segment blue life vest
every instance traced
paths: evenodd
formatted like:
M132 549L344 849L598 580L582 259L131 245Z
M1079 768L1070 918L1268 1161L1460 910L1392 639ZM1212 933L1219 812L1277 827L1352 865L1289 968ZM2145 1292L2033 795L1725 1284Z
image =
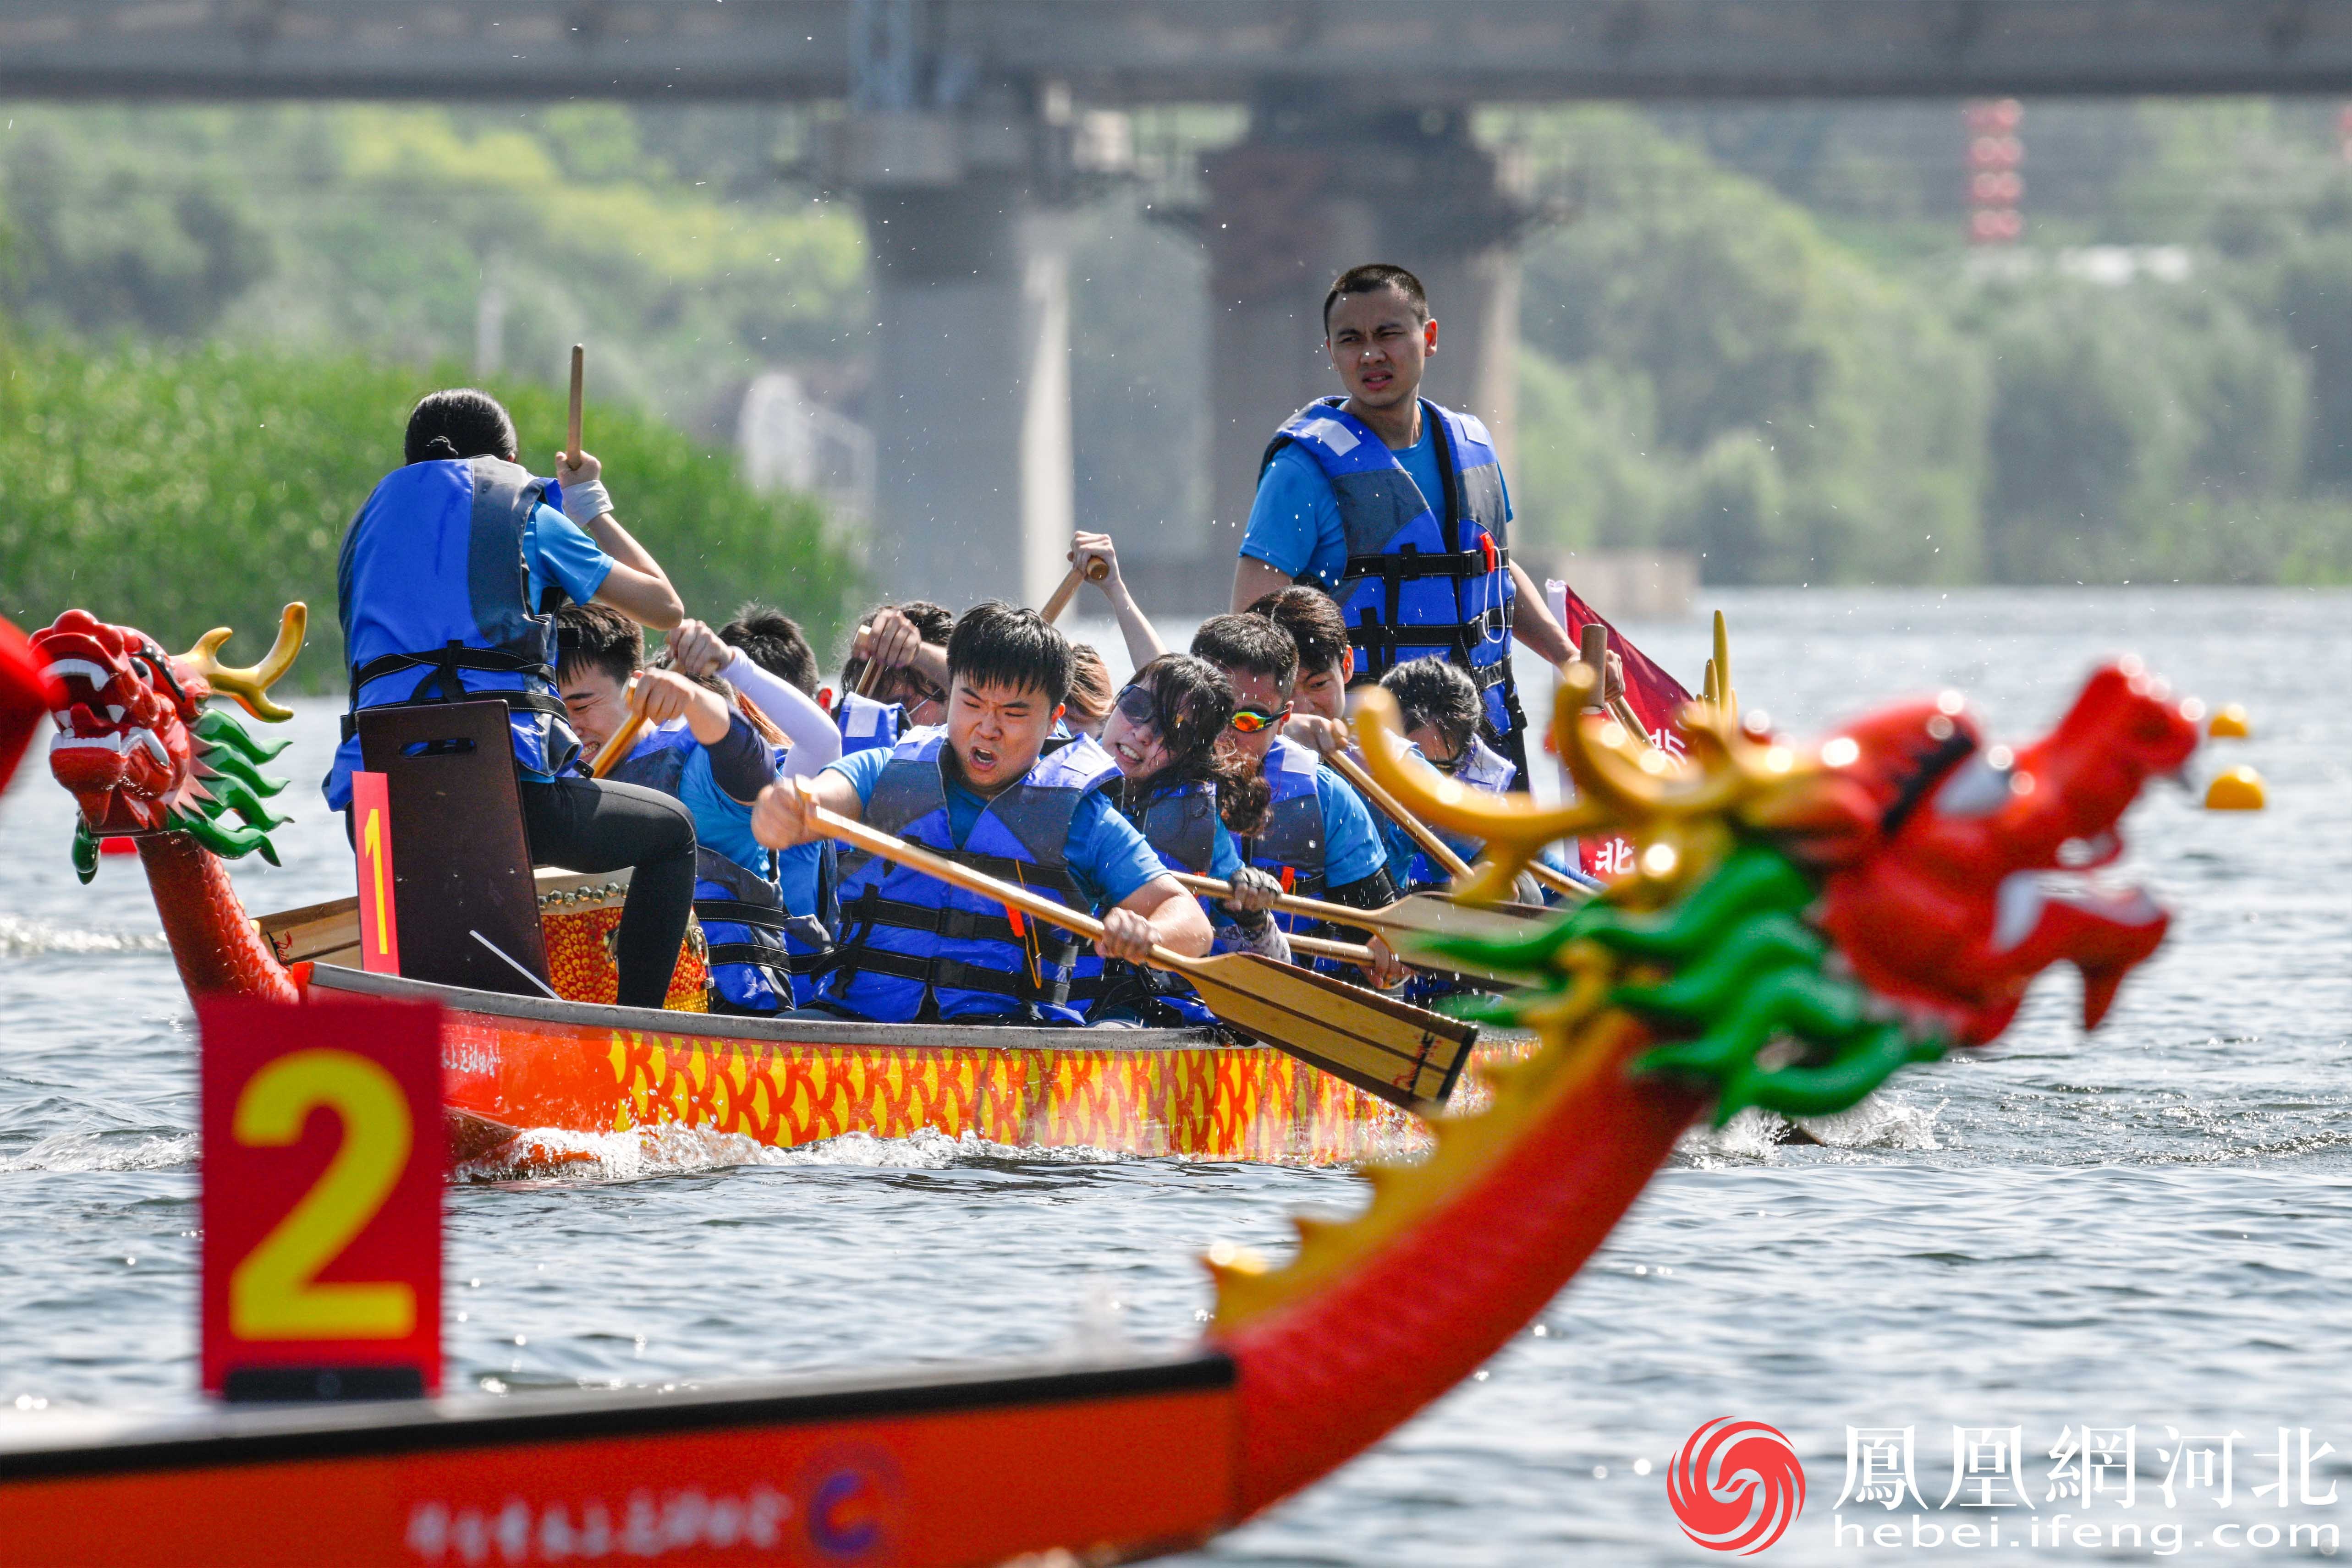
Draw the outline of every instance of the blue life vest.
M1088 942L1024 915L1016 922L1001 904L862 852L847 852L842 856L841 940L833 967L819 985L819 998L861 1018L886 1022L914 1021L931 1001L940 1019L1008 1014L1076 1025L1100 988L1101 962ZM942 769L947 731L937 727L915 729L897 744L866 806L864 819L874 826L1002 880L1019 883L1090 915L1093 904L1071 875L1066 860L1071 826L1084 799L1118 778L1116 763L1093 742L1083 737L1042 757L1023 779L985 804L961 847L954 842Z
M1286 890L1302 897L1321 898L1327 889L1325 825L1317 780L1322 763L1315 750L1278 737L1267 753L1262 771L1271 791L1271 804L1260 831L1243 840L1242 856L1250 864L1282 878ZM1286 930L1300 929L1296 916L1279 915Z
M551 776L562 770L579 747L554 684L555 640L551 618L533 612L529 598L525 530L549 486L516 465L483 456L407 465L381 480L345 533L339 563L338 601L351 692L342 745L324 786L330 806L341 810L349 805L348 774L359 760L353 719L358 709L495 696L509 705L516 760L524 769Z
M1285 445L1296 444L1314 457L1330 482L1344 528L1348 555L1341 580L1333 594L1352 631L1356 680L1374 680L1398 664L1435 653L1467 670L1480 689L1487 719L1516 754L1525 743L1512 739L1523 727L1511 671L1511 578L1501 467L1487 431L1478 418L1422 400L1423 418L1435 434L1438 463L1448 494L1425 498L1398 455L1344 407L1344 398L1328 397L1307 405L1279 430L1262 459L1261 473Z
M804 1007L815 998L818 979L831 964L835 949L834 934L839 927L838 881L838 846L831 839L772 853L777 865L777 883L785 909L785 946L790 952L794 1005ZM802 872L803 863L813 875Z
M1219 822L1215 784L1206 779L1195 779L1154 791L1130 819L1167 870L1200 875L1211 874ZM1096 1012L1113 1009L1131 1012L1147 1024L1174 1027L1212 1026L1217 1021L1186 980L1159 969L1120 962L1106 964L1101 1001Z
M834 711L835 722L843 737L844 756L881 747L895 747L907 726L903 705L883 704L852 692L843 692Z
M799 1005L831 952L830 931L813 916L796 916L786 909L761 851L761 866L746 866L714 847L698 834L693 910L706 939L711 982L724 1011L762 1013ZM643 786L683 800L686 762L699 742L681 725L651 729L609 776L614 781Z

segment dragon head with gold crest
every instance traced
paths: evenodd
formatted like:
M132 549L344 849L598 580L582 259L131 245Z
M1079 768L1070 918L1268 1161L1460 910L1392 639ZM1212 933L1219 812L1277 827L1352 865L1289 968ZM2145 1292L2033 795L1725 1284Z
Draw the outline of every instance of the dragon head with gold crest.
M184 831L215 854L231 859L257 851L277 864L268 832L284 822L263 803L286 785L257 771L285 747L256 740L232 713L206 706L215 695L231 696L253 716L277 723L292 716L267 695L301 648L307 612L299 604L286 607L276 643L258 666L227 667L215 656L231 632L216 628L184 654L173 655L142 631L102 622L82 610L69 610L28 641L57 690L49 768L81 809L72 852L77 873L86 883L95 874L101 840Z
M2134 662L2099 668L2053 731L2022 748L1994 744L1958 693L1888 706L1801 747L1744 726L1728 707L1693 702L1681 716L1690 755L1679 764L1585 710L1592 678L1575 665L1559 695L1552 737L1578 790L1572 804L1546 809L1528 797L1485 796L1400 762L1394 709L1370 695L1359 715L1372 772L1439 827L1485 840L1488 856L1471 894L1497 894L1544 844L1612 831L1633 841L1635 869L1580 908L1523 941L1435 940L1426 949L1523 982L1519 990L1479 1008L1492 1020L1570 1031L1606 1010L1629 1012L1654 1040L1635 1067L1702 1080L1714 1090L1718 1124L1749 1104L1796 1116L1848 1108L1903 1064L1990 1042L2008 1026L2035 975L2060 961L2081 970L2084 1027L2098 1026L2126 974L2158 947L2168 918L2139 890L2101 890L2090 878L2122 852L2116 824L2148 779L2179 772L2198 744L2199 704L2178 700Z

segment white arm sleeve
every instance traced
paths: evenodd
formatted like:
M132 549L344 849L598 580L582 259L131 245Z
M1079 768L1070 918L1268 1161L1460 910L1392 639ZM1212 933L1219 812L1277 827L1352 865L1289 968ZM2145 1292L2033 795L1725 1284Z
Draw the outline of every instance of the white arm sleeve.
M741 650L737 649L720 674L783 731L791 746L783 768L784 777L813 777L842 755L841 737L830 716L808 695L753 663Z

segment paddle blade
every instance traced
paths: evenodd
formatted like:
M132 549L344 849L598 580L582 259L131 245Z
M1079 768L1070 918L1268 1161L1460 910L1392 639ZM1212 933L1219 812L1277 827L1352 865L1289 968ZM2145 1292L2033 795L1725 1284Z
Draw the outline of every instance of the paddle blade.
M1419 893L1379 911L1382 928L1391 933L1393 943L1409 960L1422 962L1426 950L1424 938L1456 938L1507 945L1523 942L1560 912L1532 905L1512 904L1496 906L1471 906L1437 894ZM1429 963L1453 973L1519 984L1527 979L1525 973L1483 965L1477 958L1449 952Z
M1477 1034L1476 1026L1404 1004L1326 976L1244 953L1216 956L1184 971L1208 1007L1230 1028L1298 1058L1393 1104L1421 1113L1443 1104L1454 1091Z

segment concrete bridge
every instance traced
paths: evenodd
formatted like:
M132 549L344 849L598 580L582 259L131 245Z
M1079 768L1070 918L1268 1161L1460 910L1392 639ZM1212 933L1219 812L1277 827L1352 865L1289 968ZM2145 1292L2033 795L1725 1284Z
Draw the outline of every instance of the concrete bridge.
M1213 506L1224 529L1137 550L1192 598L1224 577L1263 442L1286 413L1325 388L1316 310L1329 275L1374 253L1420 271L1441 310L1448 351L1432 366L1431 394L1477 411L1509 443L1517 301L1517 240L1532 215L1524 189L1468 132L1474 105L1582 99L2352 92L2352 0L0 0L0 94L47 98L837 100L824 162L866 214L877 296L877 572L891 591L962 602L985 592L1039 601L1057 576L1072 512L1067 256L1060 213L1122 150L1099 111L1154 103L1224 101L1249 107L1248 135L1204 160L1212 347Z

